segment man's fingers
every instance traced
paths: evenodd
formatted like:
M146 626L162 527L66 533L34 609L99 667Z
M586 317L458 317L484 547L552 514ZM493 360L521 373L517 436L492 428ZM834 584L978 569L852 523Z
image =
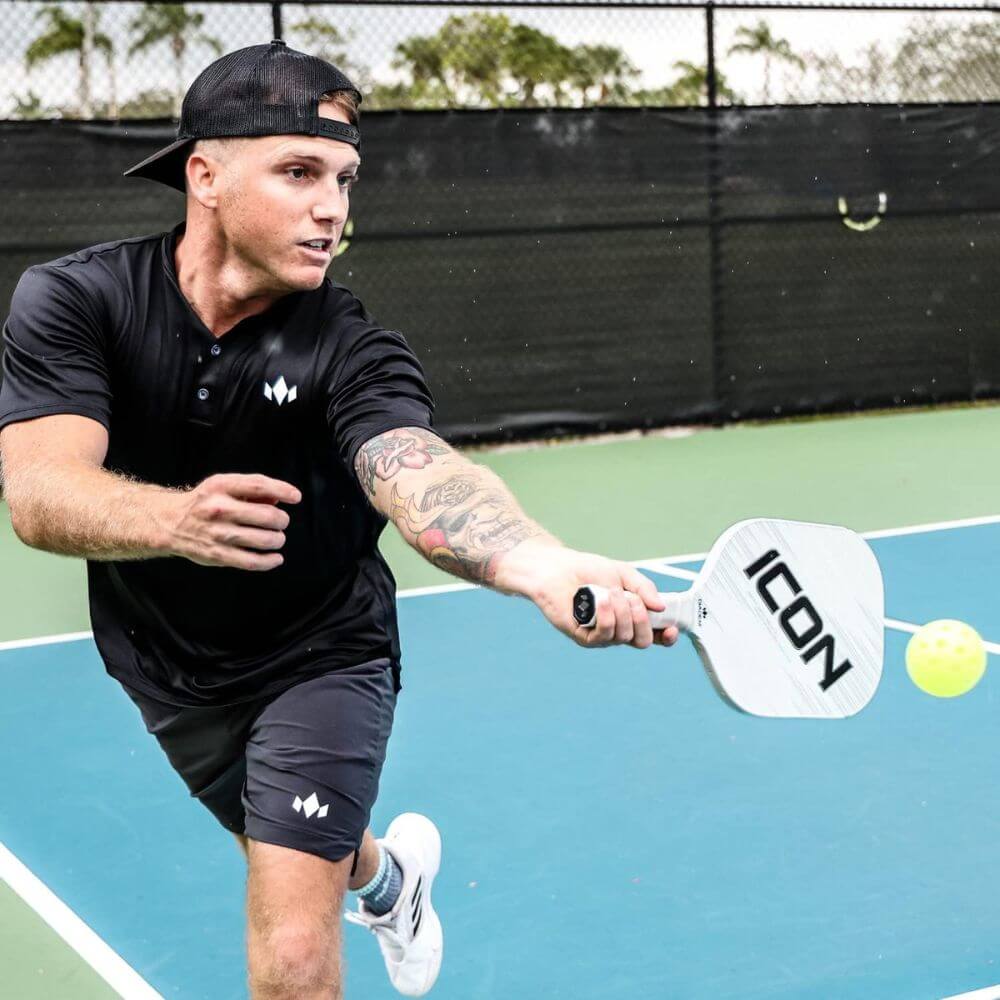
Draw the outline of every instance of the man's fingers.
M642 597L635 594L629 594L632 608L634 631L631 645L640 649L648 648L654 641L653 630L649 620L649 615Z
M302 498L301 492L290 483L257 474L247 475L241 474L221 474L206 480L205 485L219 489L236 498L258 503L285 503L298 504Z
M252 549L266 551L274 551L283 547L286 540L284 533L279 531L270 531L234 526L226 526L221 529L216 541L227 548Z
M616 620L614 608L611 600L603 598L596 603L594 627L584 629L578 625L577 632L582 633L581 644L590 647L599 647L611 644L614 640Z
M671 626L662 630L658 630L654 633L655 641L659 644L666 646L672 646L677 642L680 633L676 626Z
M621 586L608 586L607 593L597 603L593 628L576 627L573 636L579 644L588 647L601 647L616 644L625 644L642 649L654 644L670 646L677 642L679 632L676 627L654 630L649 619L649 612L665 610L665 604L651 580L630 566L619 564L615 567L620 576Z
M196 557L193 561L205 566L233 568L250 571L269 571L277 568L283 564L284 558L280 553L272 552L264 552L260 553L234 546L218 545L203 557Z
M225 514L226 520L234 524L277 531L284 531L290 525L290 515L280 508L268 504L239 501L233 501L232 507L226 510Z
M225 549L225 561L223 565L245 570L259 572L269 571L277 568L283 564L284 560L283 556L277 553L264 553L258 554L239 548Z
M621 644L626 644L631 642L634 634L633 607L628 594L619 588L610 592L610 596L615 618L614 642Z
M655 584L646 576L629 566L625 566L621 573L622 580L627 590L639 595L646 607L654 611L663 610L665 606L659 595Z

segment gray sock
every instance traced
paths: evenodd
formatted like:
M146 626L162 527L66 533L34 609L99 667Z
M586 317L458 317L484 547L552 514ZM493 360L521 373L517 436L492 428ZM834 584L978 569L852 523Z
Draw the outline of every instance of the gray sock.
M402 872L392 855L383 846L379 844L379 868L372 880L357 891L358 897L363 901L368 912L380 916L390 912L400 895L403 882Z

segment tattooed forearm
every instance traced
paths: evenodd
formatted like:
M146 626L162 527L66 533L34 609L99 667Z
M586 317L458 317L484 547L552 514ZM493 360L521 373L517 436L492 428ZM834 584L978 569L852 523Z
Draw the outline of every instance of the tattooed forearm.
M541 527L527 517L502 481L489 468L470 462L429 431L417 427L390 431L369 441L357 452L356 469L358 478L377 510L394 522L406 540L439 568L465 579L492 585L504 555L526 539L546 534Z
M514 499L488 471L469 463L469 471L432 484L425 490L403 497L394 483L391 496L391 517L409 542L430 561L443 570L474 582L493 583L498 563L504 554L526 539L541 534L543 530L524 515Z
M370 497L376 496L376 479L388 481L403 469L421 469L433 462L435 457L448 454L450 450L432 433L415 428L407 428L387 432L367 442L358 452L356 462L356 471L360 482Z

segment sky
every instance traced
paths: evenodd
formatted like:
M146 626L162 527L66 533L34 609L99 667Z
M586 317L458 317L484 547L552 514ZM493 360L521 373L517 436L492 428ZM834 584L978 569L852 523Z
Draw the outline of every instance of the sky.
M570 8L489 8L555 36L565 45L609 43L622 49L641 72L639 84L652 89L675 79L674 63L682 59L702 65L705 61L705 17L701 9L679 10ZM762 62L758 57L726 56L738 28L766 18L776 36L787 38L795 52L835 51L846 61L866 45L879 41L890 46L901 37L913 13L866 11L750 11L720 11L716 13L718 62L728 81L750 104L762 101ZM451 14L468 14L471 9L458 6L443 8L285 5L286 36L294 45L294 34L288 29L305 16L328 18L349 38L348 52L353 62L367 66L377 80L392 81L400 76L390 67L395 44L414 34L433 34ZM0 4L0 115L11 116L15 95L35 91L49 104L72 103L79 84L75 56L63 55L27 74L22 56L29 42L42 31L38 16L42 3L11 0ZM173 67L166 44L132 58L126 53L130 42L128 26L143 5L135 3L102 3L100 27L115 43L120 98L153 87L172 87ZM188 8L205 13L204 32L221 40L227 50L271 39L269 4L190 4ZM772 94L782 95L783 86L809 100L808 85L794 68L778 67L772 71ZM187 84L215 55L206 45L193 45L186 58L184 76ZM102 63L95 71L95 89L99 99L107 93L107 75ZM64 6L78 17L83 4L66 2ZM950 19L990 16L951 14Z

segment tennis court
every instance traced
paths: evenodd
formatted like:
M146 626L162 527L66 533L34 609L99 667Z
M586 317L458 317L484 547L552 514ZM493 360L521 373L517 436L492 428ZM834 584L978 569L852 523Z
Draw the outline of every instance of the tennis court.
M434 996L445 998L878 998L936 1000L998 984L995 845L1000 837L993 716L999 689L990 671L973 693L945 702L921 694L905 677L903 624L956 616L1000 642L1000 620L993 582L1000 570L1000 516L994 516L997 475L984 461L1000 428L1000 409L983 408L725 429L676 438L648 437L484 454L537 516L572 543L641 561L663 589L679 589L717 531L738 517L760 513L840 522L868 532L886 581L886 670L876 700L856 718L838 723L771 721L738 715L717 698L686 641L673 651L581 651L555 633L529 604L445 581L409 559L393 540L387 546L403 590L404 687L374 825L379 828L403 808L427 812L443 829L446 854L436 898L446 928L446 961ZM234 845L173 775L123 693L106 675L88 635L29 643L18 621L67 633L80 625L73 563L26 553L5 541L3 678L0 741L5 776L0 819L4 878L23 899L4 898L3 965L13 971L11 996L236 998L243 995L243 862ZM393 997L373 941L347 931L348 997Z

